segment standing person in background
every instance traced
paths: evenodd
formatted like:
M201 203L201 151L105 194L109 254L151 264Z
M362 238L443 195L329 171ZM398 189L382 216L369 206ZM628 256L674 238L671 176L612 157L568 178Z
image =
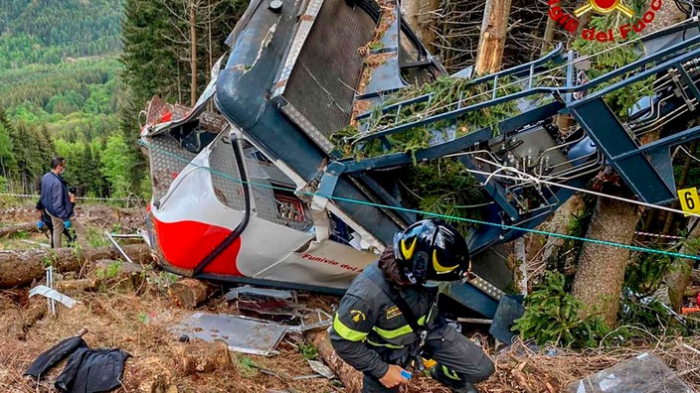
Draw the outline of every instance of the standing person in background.
M51 218L54 229L53 234L53 244L55 248L62 248L62 235L65 229L72 231L77 235L81 245L85 246L84 242L87 237L83 226L75 218L73 206L68 188L65 181L61 176L66 167L65 159L61 157L56 157L51 162L51 171L47 173L42 177L41 186L41 202Z

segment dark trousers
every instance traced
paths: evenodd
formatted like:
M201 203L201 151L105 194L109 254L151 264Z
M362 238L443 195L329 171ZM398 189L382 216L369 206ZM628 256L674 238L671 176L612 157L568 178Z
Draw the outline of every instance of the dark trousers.
M428 336L422 353L426 359L432 359L437 362L433 375L441 383L451 388L461 388L467 383L477 383L487 379L494 373L495 369L493 363L481 348L456 331L452 326L446 325L431 332ZM399 393L399 387L389 389L383 386L380 381L369 374L364 374L362 393ZM382 357L386 359L396 358L385 352Z

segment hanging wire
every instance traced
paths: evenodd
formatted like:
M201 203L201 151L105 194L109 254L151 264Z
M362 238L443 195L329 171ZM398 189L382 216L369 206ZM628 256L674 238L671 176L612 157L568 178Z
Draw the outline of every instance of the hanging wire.
M437 213L430 212L390 205L383 204L330 195L326 195L322 193L306 191L250 181L245 181L209 167L193 163L188 159L139 139L139 145L187 163L190 167L201 169L239 184L290 192L311 197L316 196L330 200L352 203L384 209L392 210L429 217L439 218L450 221L460 221L474 224L498 227L504 230L508 229L578 241L588 242L608 246L622 248L635 251L672 256L673 257L700 260L700 256L636 246L596 239L575 236L534 229L520 227L513 225L501 224ZM602 194L601 196L609 197L611 196ZM658 209L659 206L650 205Z

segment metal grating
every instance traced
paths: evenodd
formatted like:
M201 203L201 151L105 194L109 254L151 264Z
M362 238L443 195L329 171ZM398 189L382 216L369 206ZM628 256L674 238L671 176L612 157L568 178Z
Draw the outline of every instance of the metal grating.
M368 43L373 36L376 24L371 17L358 7L353 9L343 0L325 0L295 64L284 91L283 96L308 122L326 138L332 133L345 127L349 123L355 90L359 83L364 59L358 54L358 49Z
M212 170L210 174L215 195L220 202L229 208L240 211L245 210L245 203L242 184L240 182L240 174L238 170L231 142L225 143L224 139L228 142L228 138L219 138L212 143L212 151L209 157L209 164Z
M148 150L154 200L158 200L166 194L175 177L180 173L195 156L195 155L181 148L175 138L168 134L163 134L156 137L148 138L148 143L156 147Z

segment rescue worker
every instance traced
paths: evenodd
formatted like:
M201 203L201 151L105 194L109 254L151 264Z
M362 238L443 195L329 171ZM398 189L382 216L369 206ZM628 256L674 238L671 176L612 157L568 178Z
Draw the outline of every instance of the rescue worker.
M431 359L438 363L431 369L431 376L457 393L478 393L473 384L484 380L494 373L494 366L491 360L478 346L456 331L452 325L447 324L444 315L437 308L438 287L434 283L462 280L470 271L470 259L465 239L455 228L439 220L428 219L416 222L402 232L396 233L393 244L381 256L354 279L341 302L333 324L329 329L331 342L338 355L346 362L364 374L362 393L385 392L399 392L400 385L408 382L411 375L406 369L412 365L420 367L423 359Z
M44 206L40 198L36 204L35 208L39 214L39 220L36 227L45 234L48 230L49 234L48 236L51 244L51 248L54 248L54 240L53 233L54 235L53 223L51 217L44 207ZM74 231L65 228L63 233L68 239L68 247L72 246L75 242L76 235ZM75 195L76 189L70 186L69 191L70 202L73 208L75 207Z

